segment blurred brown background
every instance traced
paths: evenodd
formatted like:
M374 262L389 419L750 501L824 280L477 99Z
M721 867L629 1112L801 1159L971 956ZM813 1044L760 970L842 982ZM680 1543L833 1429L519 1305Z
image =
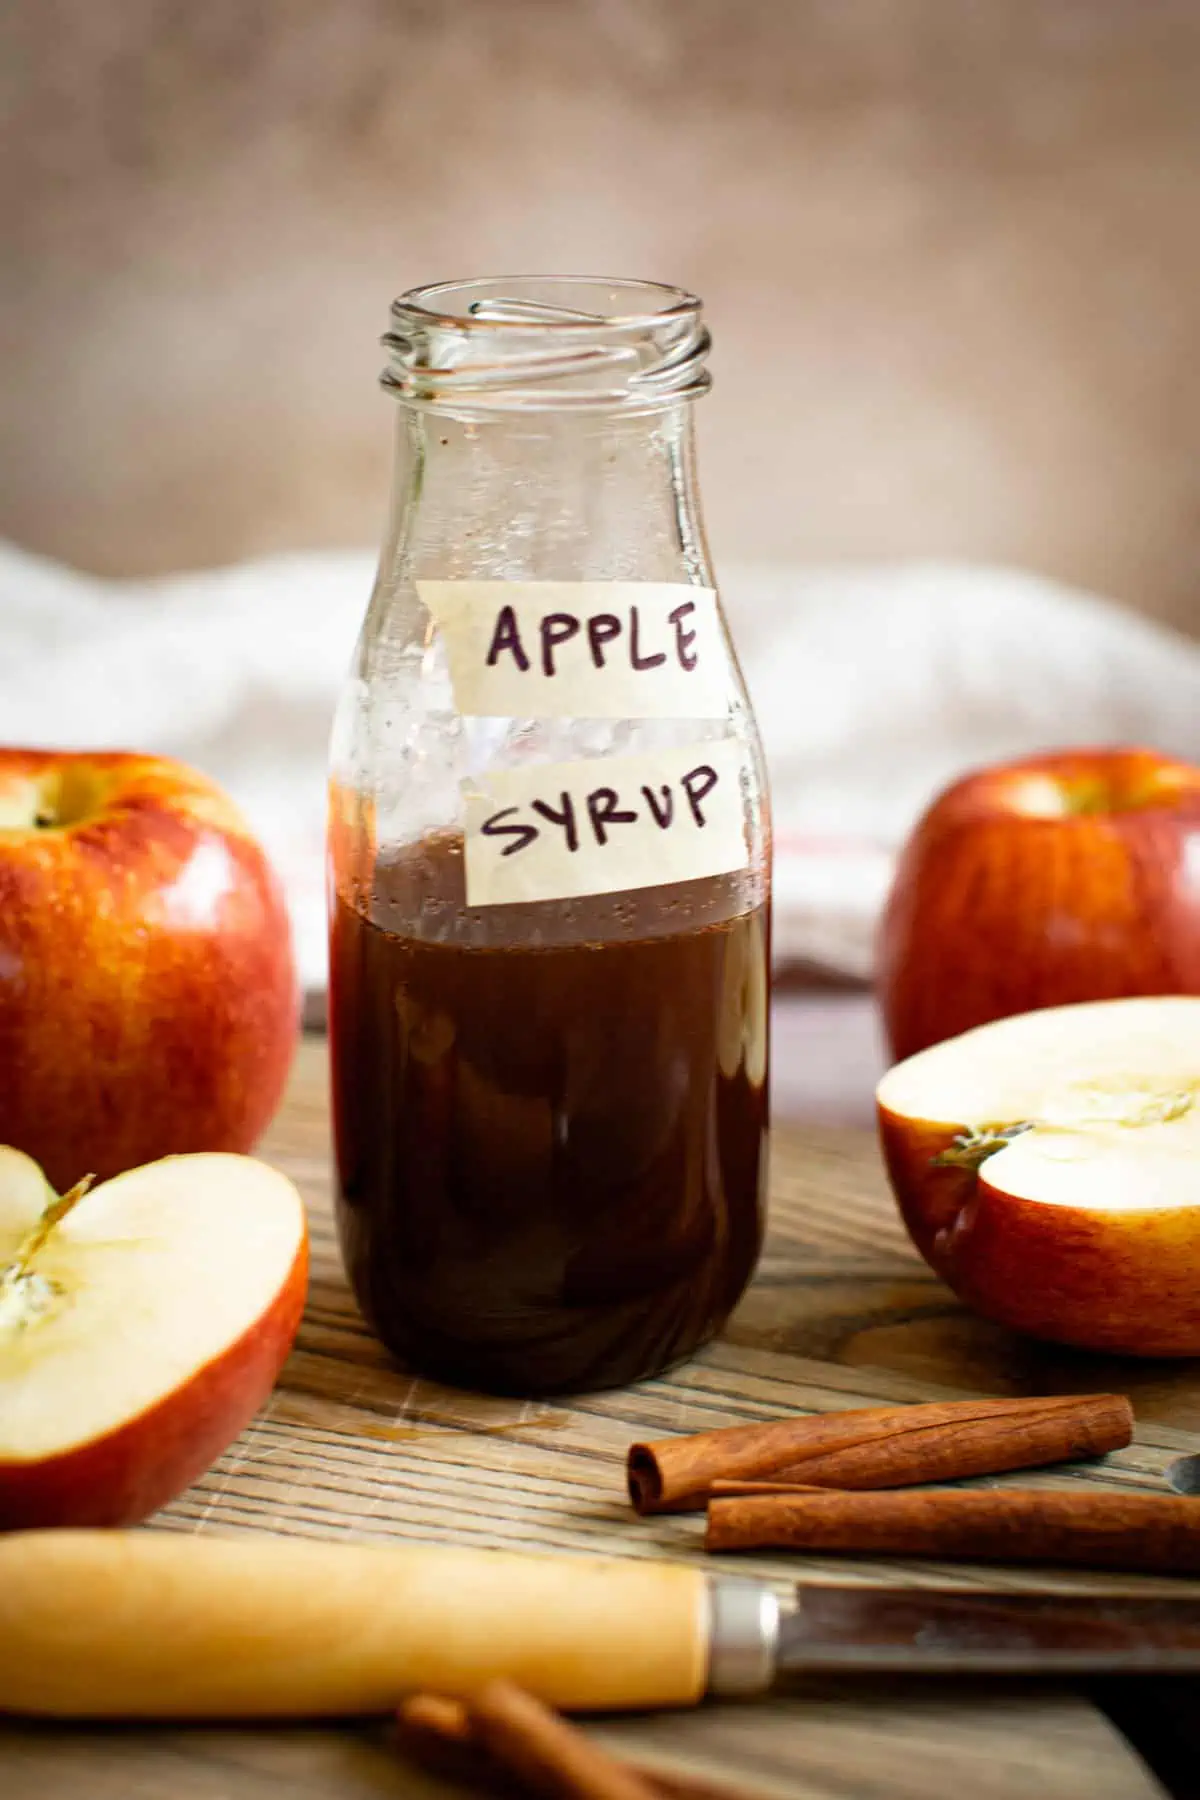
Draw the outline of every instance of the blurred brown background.
M715 396L702 407L705 492L717 556L776 561L940 554L1022 562L1200 630L1200 5L1192 0L430 0L8 0L0 45L10 125L0 174L5 242L0 532L91 569L129 573L208 564L274 548L377 540L391 445L387 404L374 386L388 298L419 280L539 268L675 279L706 296L717 340Z

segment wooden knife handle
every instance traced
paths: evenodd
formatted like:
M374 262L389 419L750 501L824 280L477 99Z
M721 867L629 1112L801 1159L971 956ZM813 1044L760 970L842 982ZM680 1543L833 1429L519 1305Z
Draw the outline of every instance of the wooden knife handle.
M61 1717L208 1718L356 1715L389 1711L409 1691L468 1694L489 1677L505 1675L553 1705L576 1710L693 1705L704 1692L708 1659L709 1601L704 1574L684 1566L633 1560L598 1560L440 1547L394 1547L250 1535L228 1538L152 1532L54 1530L0 1535L0 1710Z

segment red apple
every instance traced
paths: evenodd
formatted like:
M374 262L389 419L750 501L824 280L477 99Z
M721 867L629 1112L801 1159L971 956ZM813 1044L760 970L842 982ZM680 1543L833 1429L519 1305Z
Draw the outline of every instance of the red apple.
M1200 1355L1200 997L1113 1000L1042 1010L992 1023L925 1050L890 1069L877 1090L880 1131L888 1174L910 1233L922 1255L964 1301L989 1318L1039 1337L1102 1351L1157 1356Z
M129 1525L147 1517L202 1474L241 1431L270 1392L289 1351L303 1310L307 1273L307 1232L301 1199L289 1180L263 1163L230 1154L205 1154L168 1158L120 1176L57 1208L40 1169L22 1153L5 1147L0 1150L0 1527Z
M0 1138L31 1153L59 1189L89 1172L103 1177L177 1151L249 1150L268 1123L282 1092L297 1033L297 991L286 908L278 880L230 800L208 779L173 761L125 754L0 750Z
M883 917L877 960L879 998L894 1057L901 1058L990 1020L1036 1008L1122 996L1200 992L1200 770L1143 749L1095 749L1049 754L971 774L948 789L924 815L903 852Z

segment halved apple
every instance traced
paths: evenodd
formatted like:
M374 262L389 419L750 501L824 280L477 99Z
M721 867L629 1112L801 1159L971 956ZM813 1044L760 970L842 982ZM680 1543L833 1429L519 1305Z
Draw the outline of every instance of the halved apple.
M909 1232L924 1257L964 1301L989 1318L1039 1337L1104 1351L1152 1356L1200 1355L1200 997L1166 997L1104 1001L1036 1011L994 1022L922 1051L889 1070L877 1088L879 1125L887 1170Z
M147 1517L203 1473L247 1424L271 1390L291 1347L304 1305L308 1256L304 1207L292 1182L266 1164L235 1154L205 1153L168 1158L57 1200L37 1165L19 1151L0 1147L0 1527L128 1525Z

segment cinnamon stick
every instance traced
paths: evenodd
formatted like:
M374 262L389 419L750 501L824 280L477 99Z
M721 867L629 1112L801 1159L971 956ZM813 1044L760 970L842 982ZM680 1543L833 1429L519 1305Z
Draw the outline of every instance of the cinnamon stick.
M419 1693L406 1699L398 1707L399 1747L435 1773L466 1786L482 1789L495 1784L497 1767L475 1739L467 1704L461 1700L438 1694Z
M451 1697L433 1694L416 1694L403 1701L398 1710L398 1721L407 1729L418 1735L444 1743L466 1745L473 1741L472 1721L465 1702Z
M495 1763L518 1778L527 1790L550 1800L661 1800L656 1786L627 1765L614 1759L589 1737L524 1690L504 1679L489 1682L469 1704L439 1695L416 1695L402 1704L398 1714L401 1724L418 1735L456 1746L472 1745L489 1753Z
M1193 1498L1089 1489L1069 1491L997 1488L985 1490L936 1489L917 1492L803 1492L713 1499L709 1506L705 1548L713 1552L772 1547L849 1553L930 1556L1019 1563L1046 1563L1166 1573L1200 1572L1200 1507Z
M460 1700L438 1695L418 1694L401 1703L398 1714L399 1722L417 1744L444 1748L459 1752L484 1749L472 1707ZM620 1762L613 1766L636 1777L654 1800L749 1800L729 1788L642 1769ZM544 1743L544 1717L551 1719L559 1742L568 1737L574 1746L577 1740L588 1748L590 1769L595 1767L594 1757L613 1762L579 1730L535 1701L539 1722L539 1740ZM511 1753L511 1740L502 1744L493 1735L491 1764L457 1765L454 1772L477 1779L500 1768L509 1773L520 1772ZM542 1785L533 1790L571 1800L591 1800L604 1789L572 1787L552 1788ZM517 1725L519 1736L529 1737L522 1725ZM506 1708L511 1721L511 1703Z
M544 1704L511 1682L499 1680L488 1683L470 1704L470 1717L475 1738L505 1767L517 1775L535 1793L553 1800L658 1800L653 1788L638 1774L606 1753L590 1738Z
M731 1428L631 1446L628 1457L629 1495L641 1514L701 1509L715 1480L770 1480L811 1486L868 1489L903 1487L1101 1455L1131 1442L1134 1419L1128 1398L1104 1394L1023 1399L971 1400L872 1408L780 1419L766 1424Z
M818 1485L786 1480L758 1480L733 1478L715 1480L708 1485L707 1504L718 1498L762 1496L829 1492L827 1488Z

